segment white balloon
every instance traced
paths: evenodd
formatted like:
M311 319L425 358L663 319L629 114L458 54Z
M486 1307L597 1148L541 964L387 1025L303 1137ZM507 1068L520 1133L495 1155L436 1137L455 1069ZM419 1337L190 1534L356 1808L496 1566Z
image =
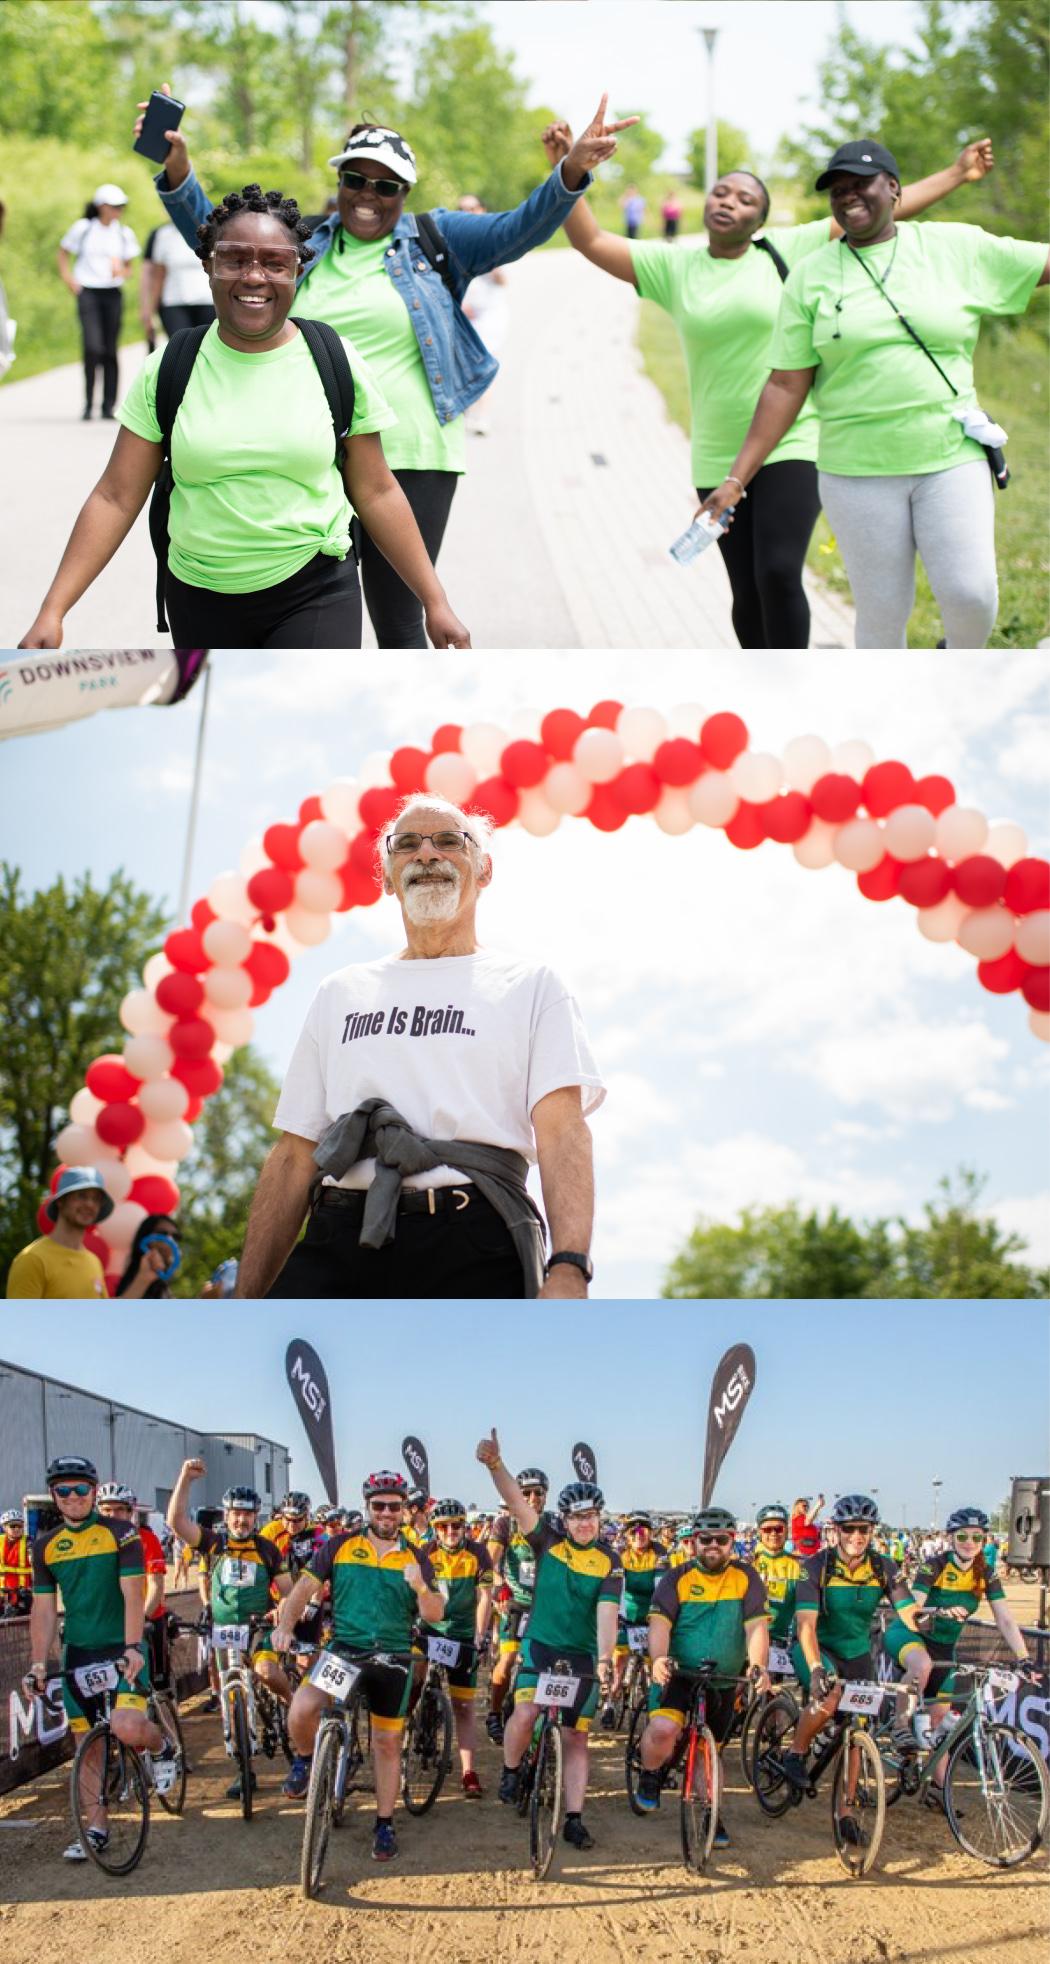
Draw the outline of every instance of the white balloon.
M664 788L653 814L657 826L668 836L682 835L691 829L696 821L690 807L688 797L684 789L670 786Z
M146 988L154 993L159 982L167 975L173 972L173 966L162 951L158 951L149 957L143 966L143 981Z
M360 828L359 795L361 787L356 779L346 778L333 781L320 796L320 804L325 818L342 829L351 838Z
M307 866L321 872L332 872L344 863L348 855L350 842L344 830L323 819L310 821L302 830L299 839L299 853Z
M1030 1009L1028 1017L1028 1025L1033 1034L1042 1041L1050 1043L1050 1013L1033 1009Z
M101 1151L106 1149L92 1126L88 1127L81 1123L73 1122L67 1124L58 1134L55 1141L55 1152L61 1164L68 1165L93 1165Z
M1013 915L1000 905L968 911L959 926L956 938L960 946L968 953L982 961L997 961L1012 947L1016 923Z
M246 961L251 953L252 940L247 928L238 922L227 919L220 919L207 925L201 937L204 950L214 964L233 968Z
M875 820L868 818L854 818L838 827L833 844L834 857L843 866L856 873L872 870L884 856L885 846L882 829Z
M121 1023L131 1036L164 1035L170 1027L174 1019L161 1009L151 991L143 988L127 992L120 1006L119 1015Z
M125 1200L117 1205L104 1223L100 1224L98 1230L112 1249L126 1252L130 1245L141 1222L147 1218L147 1210L139 1204Z
M304 945L292 935L288 928L285 913L276 917L274 929L268 932L258 930L256 938L273 944L292 960L301 955Z
M186 1156L192 1147L193 1137L191 1128L182 1118L165 1121L149 1121L139 1143L147 1154L160 1161L177 1162Z
M932 942L945 943L955 940L961 923L970 911L953 892L935 906L917 910L917 924L924 937Z
M936 841L936 824L933 816L926 807L917 804L898 807L889 814L884 825L885 851L900 862L909 863L924 858Z
M248 841L239 855L238 870L247 882L257 872L268 868L272 863L264 848L261 837L257 835Z
M105 1160L100 1163L98 1170L108 1193L116 1204L123 1202L130 1191L133 1181L133 1175L125 1162L120 1160Z
M685 792L689 809L696 821L711 827L722 827L732 819L738 809L740 800L728 774L716 771L707 771Z
M635 761L650 762L658 747L668 736L668 727L664 716L655 709L640 707L625 707L617 717L616 732L623 744L625 755Z
M834 846L837 827L824 821L814 819L806 835L791 847L797 862L808 870L820 870L834 863Z
M762 803L776 796L783 781L783 768L780 760L771 754L744 751L732 764L727 774L739 797L750 803Z
M694 742L698 742L700 730L708 712L698 703L682 703L672 707L668 714L667 720L669 737L685 737Z
M213 1046L211 1054L215 1062L222 1066L232 1054L235 1046L228 1042L217 1041Z
M297 906L316 913L327 914L336 910L343 898L343 885L336 873L308 868L296 876L294 901ZM248 1001L247 994L242 1000Z
M542 785L537 787L553 810L564 814L579 815L586 809L592 794L592 786L579 769L573 764L566 762L557 762L551 766Z
M211 1009L209 1019L220 1042L212 1049L217 1061L223 1061L218 1055L220 1044L228 1049L231 1054L233 1049L249 1041L253 1033L254 1019L252 1012L247 1006L229 1009Z
M162 1036L155 1034L136 1034L124 1045L123 1056L126 1066L133 1075L144 1081L156 1080L169 1072L175 1059L171 1046Z
M215 967L204 972L202 980L208 1005L214 1004L221 1009L230 1010L247 1006L253 991L253 981L244 968Z
M935 841L938 852L949 862L954 863L982 852L988 832L988 820L978 809L953 805L946 808L936 820Z
M832 768L835 772L851 776L858 782L862 781L866 771L875 763L875 752L869 744L863 740L851 739L834 746L831 753Z
M574 746L573 761L584 777L592 784L609 782L619 773L624 761L623 745L615 733L602 727L590 727L582 731Z
M187 1088L179 1079L164 1077L153 1080L142 1085L137 1096L137 1101L147 1121L165 1121L182 1117L190 1102L190 1094Z
M831 752L826 742L818 736L804 735L790 740L783 749L782 760L785 783L792 788L807 794L819 777L829 772L831 768Z
M1017 922L1013 944L1021 958L1035 966L1050 966L1050 911L1041 910L1030 913ZM71 1115L78 1116L71 1105Z
M70 1119L76 1123L90 1129L94 1127L94 1122L103 1107L103 1102L94 1095L87 1087L83 1086L74 1095L70 1103L69 1110Z
M460 740L461 748L460 753L477 771L477 781L496 774L499 769L500 758L510 739L508 733L493 723L478 722L464 727ZM428 788L436 788L429 784L428 776ZM451 755L458 753L440 753Z
M457 752L443 752L433 757L427 766L424 775L426 789L460 806L468 800L481 776L493 775L499 762L482 775L470 759Z
M207 900L213 911L220 919L237 921L247 928L252 926L258 911L247 895L247 881L240 872L227 871L215 878L208 890Z
M537 837L549 836L557 829L561 821L561 814L552 808L538 786L521 790L518 816L518 820L526 831Z
M1008 868L1026 856L1028 848L1027 836L1020 826L1010 822L999 822L990 825L982 851L987 855L995 859L1002 865Z
M140 1140L126 1150L123 1163L134 1180L141 1177L157 1175L174 1179L177 1168L177 1162L173 1160L161 1160L145 1149Z
M286 910L283 918L289 934L293 940L305 946L319 945L329 936L331 929L330 917L292 905Z

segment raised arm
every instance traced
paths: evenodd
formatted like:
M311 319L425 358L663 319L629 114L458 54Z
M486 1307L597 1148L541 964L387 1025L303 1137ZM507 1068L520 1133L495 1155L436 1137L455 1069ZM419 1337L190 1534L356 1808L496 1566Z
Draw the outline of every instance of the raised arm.
M636 285L633 257L629 240L601 228L585 199L578 199L565 221L564 230L574 248L600 269L632 285ZM570 126L565 121L552 123L543 131L541 139L552 169L570 153L573 141Z
M25 648L60 648L65 615L101 572L125 538L144 505L160 469L163 447L122 428L119 432L107 467L79 514L54 579L34 623L19 645Z
M513 1475L509 1472L502 1459L496 1429L492 1427L491 1436L480 1441L476 1450L476 1458L487 1467L499 1494L512 1518L525 1536L531 1533L537 1525L536 1516Z

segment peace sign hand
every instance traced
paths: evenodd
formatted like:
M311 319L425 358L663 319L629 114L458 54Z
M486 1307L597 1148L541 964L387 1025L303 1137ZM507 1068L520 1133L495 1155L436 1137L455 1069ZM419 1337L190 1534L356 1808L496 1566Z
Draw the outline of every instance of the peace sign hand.
M634 116L609 123L605 121L608 99L608 94L604 93L592 121L573 144L562 166L563 178L569 190L577 190L584 175L612 157L617 149L616 133L638 123L641 118Z

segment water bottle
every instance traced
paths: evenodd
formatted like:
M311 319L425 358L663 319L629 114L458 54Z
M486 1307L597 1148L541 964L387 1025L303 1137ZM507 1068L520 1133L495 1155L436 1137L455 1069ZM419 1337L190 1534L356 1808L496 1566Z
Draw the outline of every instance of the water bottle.
M729 520L735 508L730 505L720 519L716 520L706 513L701 513L684 533L669 548L670 555L681 565L688 565L719 539L721 535L728 530Z
M238 1269L239 1265L237 1258L228 1258L218 1265L211 1279L222 1297L227 1298L232 1297L237 1284Z

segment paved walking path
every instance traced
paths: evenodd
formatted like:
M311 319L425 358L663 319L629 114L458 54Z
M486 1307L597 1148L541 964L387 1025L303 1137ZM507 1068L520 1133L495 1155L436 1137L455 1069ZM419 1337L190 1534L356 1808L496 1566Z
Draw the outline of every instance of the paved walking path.
M445 586L476 647L733 647L728 585L717 550L684 569L670 559L666 548L687 527L694 507L687 438L666 416L661 394L643 372L634 342L638 301L630 287L602 276L571 250L537 252L508 270L511 323L491 404L491 435L468 437L468 471L458 490L440 563ZM105 465L116 426L81 422L81 370L71 364L0 389L0 453L4 457L0 645L13 647L34 619L76 513ZM66 647L155 645L154 566L144 513L109 567L66 619ZM851 647L853 613L807 577L813 609L813 646ZM139 345L120 353L125 388L145 352Z

